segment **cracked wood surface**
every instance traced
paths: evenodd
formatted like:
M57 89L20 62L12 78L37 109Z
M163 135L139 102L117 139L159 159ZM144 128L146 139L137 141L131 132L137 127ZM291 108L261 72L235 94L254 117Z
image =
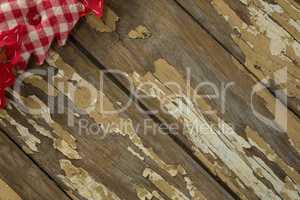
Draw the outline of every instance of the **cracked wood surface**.
M175 0L184 8L206 29L234 56L259 80L267 79L266 85L284 103L292 110L300 117L300 82L299 78L300 74L299 68L300 64L300 6L299 1L291 0L209 0L203 1L199 0ZM281 82L276 82L276 73L283 68L287 68L287 81ZM235 51L237 47L240 51Z
M64 194L62 190L60 190L54 182L48 178L46 174L42 171L19 149L16 146L1 130L0 132L0 199L3 200L59 200L69 200L68 196Z
M0 111L1 122L0 126L18 145L23 147L25 152L74 200L87 200L152 199L194 199L201 200L234 199L231 195L218 183L196 162L155 123L147 115L140 113L136 104L132 104L128 109L121 113L105 114L101 107L107 111L114 111L128 102L128 96L105 77L104 82L104 89L100 90L100 76L102 72L95 66L73 46L68 45L57 52L51 50L47 63L41 67L34 67L30 69L49 69L46 74L40 75L27 72L20 92L10 91L10 100L8 108ZM95 109L83 113L79 110L88 106L90 101L95 103ZM55 106L55 112L51 112L48 103ZM85 129L81 123L89 124L90 129ZM26 105L25 109L22 105Z
M149 200L174 199L208 200L213 199L276 199L298 200L300 196L300 139L299 108L298 73L299 54L299 2L291 0L204 0L190 0L132 1L108 0L104 18L100 21L90 14L81 22L73 34L72 43L63 48L52 49L46 64L41 67L33 66L32 69L49 69L46 74L36 75L28 72L20 92L9 90L10 102L8 108L0 111L0 126L15 143L8 140L5 135L0 137L4 151L0 151L0 200L37 199L110 200L129 199ZM287 115L287 131L281 120L266 123L257 118L257 113L253 113L251 93L253 87L260 89L253 99L254 109L263 116L271 119L278 116L276 108L283 114ZM227 100L222 106L222 98L207 98L199 95L211 93L210 87L197 87L206 80L222 89ZM132 104L123 113L104 114L102 108L115 111L128 103L128 91L136 95L140 101ZM100 90L101 67L120 70L125 76L104 75L104 89ZM288 95L288 106L295 114L290 111L266 89L265 84L274 92L286 86L287 92L276 93L281 101ZM155 121L142 111L145 107L150 110L157 109ZM280 69L287 66L288 82L284 83ZM258 84L257 79L261 80L267 76L272 76L269 83ZM92 103L95 109L82 113L80 109L87 108ZM22 102L30 109L23 109ZM23 148L22 153L15 144ZM168 126L167 130L160 122Z
M85 50L91 59L96 63L100 63L109 69L116 69L126 73L128 77L115 76L129 91L131 82L135 87L133 92L145 95L140 99L149 109L157 109L156 117L168 125L179 124L181 128L175 136L182 143L214 174L242 199L299 199L300 145L300 139L299 135L300 127L299 118L282 104L261 84L230 54L204 30L179 6L172 0L150 1L143 0L137 1L130 0L125 3L118 0L107 1L109 6L120 18L116 32L105 34L100 34L88 23L84 21L79 25L73 34L76 44ZM198 96L195 100L191 97L196 94L207 94L211 91L207 88L198 88L198 84L207 80L221 88L223 83L234 82L226 90L226 101L224 111L220 99L212 98L210 99ZM143 40L132 40L127 34L141 24L148 28L151 33L151 37ZM286 114L287 118L287 126L285 130L281 119L267 123L259 119L253 109L262 115L270 119ZM187 67L191 70L191 85L187 85L188 74ZM261 89L255 95L251 98L253 88ZM236 50L236 39L228 43L233 45ZM217 110L212 113L204 113L208 110ZM178 84L180 88L173 86L170 82ZM295 67L289 67L288 72ZM274 53L281 53L274 49ZM243 58L242 53L238 57ZM279 109L281 113L276 113ZM288 50L289 46L284 47Z

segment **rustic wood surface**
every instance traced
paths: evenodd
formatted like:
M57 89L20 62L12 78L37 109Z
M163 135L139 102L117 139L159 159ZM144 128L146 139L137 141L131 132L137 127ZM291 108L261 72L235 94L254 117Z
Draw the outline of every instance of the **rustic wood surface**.
M102 112L99 105L103 102L105 111L114 110L129 101L128 97L110 81L105 79L103 92L99 88L99 82L100 72L97 67L92 64L77 50L70 46L65 46L59 54L53 51L48 58L49 69L55 69L56 73L52 77L50 72L46 76L31 75L25 79L26 83L20 93L11 92L11 102L8 109L1 111L2 127L14 141L25 148L31 158L58 183L61 188L74 199L143 199L147 198L168 199L233 199L229 193L216 181L176 143L146 115L140 114L135 105L131 105L127 110L120 114L109 115ZM87 88L100 95L95 110L90 113L83 114L76 110L85 107L90 100ZM65 106L61 109L66 110L61 114L55 112L50 114L48 97L53 97L55 102L63 102ZM22 110L23 103L29 109L41 108L42 112L35 113L31 110ZM83 120L88 124L89 130L80 126ZM74 125L68 126L68 119L74 117ZM77 91L74 96L68 94L73 90ZM105 127L99 131L97 126ZM41 68L47 70L47 64ZM50 81L46 78L50 75ZM52 84L48 89L48 83ZM64 87L59 86L64 83ZM93 126L97 131L93 131Z
M0 156L0 200L65 199L82 200L121 199L159 200L163 199L180 200L241 199L300 200L300 154L299 55L299 2L295 0L202 0L145 0L133 1L107 0L105 14L101 21L91 14L80 21L65 48L53 47L44 66L33 65L24 77L20 90L16 88L8 91L10 101L8 107L0 112L1 147ZM213 94L216 85L219 95ZM286 81L284 67L288 67ZM128 104L125 110L117 112ZM258 89L253 96L253 89Z
M73 36L76 44L85 49L87 54L95 59L95 63L103 64L107 69L118 69L128 74L134 84L138 86L145 82L152 82L156 86L142 88L142 92L153 99L146 98L140 99L151 109L164 107L167 112L162 112L156 115L167 124L177 123L186 128L179 132L178 139L193 151L200 161L225 182L240 197L246 199L276 199L287 198L296 199L300 196L297 187L299 183L299 118L282 104L266 89L261 91L255 95L253 105L259 113L272 119L276 114L275 105L282 107L282 114L287 113L287 120L288 126L286 131L276 128L281 126L280 121L274 123L272 127L259 120L251 108L251 94L253 87L259 85L263 88L249 72L230 54L217 42L174 1L130 1L125 4L115 1L109 1L108 5L120 18L116 32L104 35L95 29L95 24L91 25L88 20L79 25ZM197 84L206 80L220 87L222 83L235 83L227 89L225 110L223 114L220 99L198 99L195 103L187 94L200 92L204 94L210 91L206 88L196 88ZM205 136L198 136L202 133L187 128L197 123L201 126L210 126L221 121L226 127L230 124L235 129L228 128L227 133L217 130L201 131ZM152 34L151 38L140 40L131 40L127 34L141 24L147 27ZM184 89L187 77L186 68L191 69L191 91L177 91L178 89L168 85L167 82L176 82ZM205 117L200 111L210 108L219 111L215 114ZM124 78L120 77L120 81L125 87L130 85ZM178 98L169 99L165 97L180 95L182 99ZM289 192L285 191L291 184L293 189ZM133 7L136 12L130 12ZM183 112L179 109L189 109Z
M205 1L197 0L175 0L186 10L207 30L234 56L241 62L246 69L250 72L259 80L270 79L265 84L274 94L279 88L287 90L276 96L284 103L299 116L300 114L300 102L299 98L300 86L299 76L300 56L300 28L299 24L300 14L300 6L299 1L291 0L273 0L275 1L259 0L236 1L234 0L209 0ZM276 72L284 67L287 69L288 79L288 83L275 83ZM237 45L240 51L236 51Z

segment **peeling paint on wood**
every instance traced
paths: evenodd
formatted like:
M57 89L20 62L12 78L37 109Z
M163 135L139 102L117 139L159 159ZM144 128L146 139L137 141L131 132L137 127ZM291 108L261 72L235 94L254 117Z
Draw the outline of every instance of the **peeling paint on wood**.
M53 148L59 151L69 159L81 159L81 157L76 150L77 148L75 138L69 133L63 129L64 128L52 119L49 108L36 96L23 97L13 91L11 92L15 99L19 101L19 103L23 102L27 106L28 112L32 114L33 117L41 119L45 121L53 130L48 130L38 124L33 120L29 118L28 123L32 125L37 133L52 140L53 142ZM28 128L22 128L23 125L15 123L13 118L7 118L6 116L6 120L12 125L16 126L17 130L22 135L26 134L27 136L24 140L25 142L30 148L33 152L38 152L36 144L41 144L41 141L31 134L29 136L29 131ZM26 82L31 83L30 75ZM34 112L34 109L38 109L40 111L38 113ZM6 111L2 111L4 112L8 115ZM40 82L45 82L44 80ZM23 131L27 129L28 131ZM18 111L22 112L21 110Z
M294 169L289 166L281 159L280 159L270 146L259 136L257 132L253 131L251 128L247 127L245 130L247 137L248 141L252 146L257 148L268 157L269 160L278 164L288 175L288 177L292 179L298 186L300 182L300 174Z
M184 179L186 183L186 186L188 190L191 197L191 200L206 200L206 198L194 185L192 181L189 177L185 177Z
M145 160L145 158L137 152L131 147L128 147L127 149L131 154L135 156L139 159L143 161Z
M238 191L241 184L254 191L257 196L262 199L280 199L283 197L296 200L299 196L300 192L298 185L299 183L288 184L281 180L263 160L255 156L252 156L247 153L247 149L251 149L252 144L238 134L227 124L221 119L216 117L218 122L223 126L218 128L209 123L202 113L200 108L185 94L179 94L176 89L164 84L172 80L180 84L183 88L187 88L183 85L184 79L176 70L164 60L161 59L155 62L155 70L154 74L147 73L144 77L135 77L136 81L142 82L146 82L150 80L154 87L150 88L143 88L143 92L148 95L153 97L154 92L168 113L183 124L184 128L184 133L198 150L198 154L205 154L198 158L202 159L209 154L214 161L210 161L209 167L217 172L219 177L223 177L225 182L234 183L231 177L235 176ZM294 173L299 174L292 169L289 169L292 181ZM271 187L260 178L267 180L272 186ZM167 75L172 71L172 79ZM229 174L225 173L228 168Z
M36 152L38 152L38 146L41 142L41 140L32 134L30 132L27 127L26 127L19 123L13 118L4 110L0 110L0 116L1 120L0 122L5 126L6 126L3 120L7 121L8 123L16 128L20 137L31 151Z
M142 135L142 131L137 131L135 127L137 121L135 118L127 117L131 114L121 114L117 113L113 114L106 114L102 112L103 108L106 110L113 111L120 105L120 100L114 99L114 95L106 95L106 90L100 90L92 84L97 84L98 79L94 76L96 72L90 66L83 74L80 66L84 64L78 61L78 66L70 59L62 52L61 57L56 52L51 51L47 62L50 66L55 68L58 73L53 77L53 84L62 94L66 95L76 108L84 108L83 104L78 101L76 96L69 95L68 91L75 91L81 88L88 88L88 90L83 90L81 95L86 96L84 93L91 91L97 95L89 97L87 101L91 102L95 106L94 109L86 111L86 116L94 123L99 125L105 136L104 141L109 141L117 139L126 141L125 149L127 148L128 152L124 152L125 156L131 153L139 159L132 159L138 163L146 163L156 167L160 173L164 171L167 172L167 175L170 180L179 180L178 185L180 185L180 190L184 190L185 195L191 194L188 198L193 195L197 200L197 192L202 192L209 196L211 196L205 192L206 188L202 188L196 174L187 185L185 178L190 178L186 175L192 173L194 176L196 172L191 173L191 169L185 161L179 162L175 161L169 164L170 161L166 162L160 155L166 155L158 149L158 152L148 143L146 137ZM159 193L148 189L147 187L142 186L153 195L153 199L162 199ZM67 86L63 89L58 87L60 83ZM92 77L84 76L92 72L93 76ZM77 84L68 84L68 82L74 82ZM73 50L69 48L70 54ZM90 82L87 80L92 80L95 82ZM180 164L184 162L184 167ZM138 183L134 183L133 186L133 187ZM141 158L144 162L140 162ZM102 102L99 103L99 98ZM101 108L100 103L103 104ZM98 77L101 75L99 72ZM176 145L172 146L176 148Z
M102 200L107 199L116 200L120 200L120 198L115 194L108 190L104 185L100 183L95 181L89 174L88 172L81 168L79 168L75 166L68 160L60 160L60 165L65 174L66 175L60 175L59 178L68 186L73 190L78 192L79 194L80 195L88 200Z
M77 87L89 88L88 92L93 91L93 94L98 94L98 99L95 97L90 101L95 102L95 109L91 110L88 114L99 124L101 124L102 128L106 134L118 134L129 138L134 145L145 155L154 161L163 169L168 172L171 176L175 176L182 171L183 167L181 166L171 165L167 164L156 154L152 148L146 148L143 143L141 139L136 132L132 123L131 119L124 118L118 115L114 115L106 116L102 114L102 110L101 105L99 100L101 99L102 103L107 110L114 111L115 109L113 103L101 92L103 91L98 91L93 85L89 83L85 80L78 74L74 70L71 66L67 65L57 53L52 51L47 61L50 65L62 71L65 77L65 80L59 80L65 82L72 91L76 90L75 86L69 83L68 83L67 79L76 80L77 83L76 86ZM79 102L73 97L67 94L66 91L60 90L63 94L68 96L73 103L80 108L80 104L76 103ZM83 92L87 92L85 89ZM53 82L56 84L56 81Z
M295 173L298 173L296 169L299 160L295 151L299 150L298 125L294 125L287 133L280 133L279 137L274 136L274 141L263 129L270 130L268 127L239 112L247 110L250 103L248 97L248 88L256 84L255 79L211 37L188 16L172 1L153 1L146 18L141 18L148 7L143 5L146 1L134 1L137 9L134 16L127 14L131 7L116 1L110 2L119 12L122 17L126 17L130 23L125 22L120 23L123 32L120 31L121 39L112 46L103 43L103 38L93 40L84 38L84 35L95 35L89 33L87 25L83 24L81 29L73 35L92 56L108 68L121 70L129 74L137 84L153 80L155 87L142 89L147 96L156 98L149 105L156 103L161 103L164 96L176 95L177 91L169 85L163 85L167 81L174 81L181 84L182 88L185 88L177 78L177 74L187 75L182 71L190 66L195 72L194 82L209 80L216 84L225 81L234 81L242 84L231 90L230 89L231 101L240 108L235 110L234 105L229 105L228 120L242 126L245 123L255 129L265 142L271 146L278 155L289 167L293 166ZM284 198L286 188L290 188L289 183L284 185L284 188L274 188L272 177L260 177L266 175L265 171L271 170L270 174L275 175L279 181L286 182L285 177L292 176L290 172L286 174L284 169L272 160L274 156L265 158L262 149L256 149L255 145L251 143L244 130L234 130L222 120L232 137L226 135L214 124L200 113L205 108L211 106L215 108L214 101L191 102L189 96L185 94L184 98L172 99L166 105L170 107L168 116L158 116L164 119L186 125L184 130L187 140L180 136L180 140L193 150L200 160L215 174L220 178L236 193L243 199L258 199L269 196L279 198ZM259 28L253 19L258 16L251 16L247 6L251 6L258 9L257 13L272 21L270 11L264 11L259 1L255 4L251 1L243 0L243 2L227 0L223 2L229 5L229 10L235 10L232 5L236 5L240 12L235 13L238 17L233 19L239 26L228 26L230 30L234 28L233 35L235 42L239 40L250 53L246 52L247 62L252 59L251 54L256 59L255 50L265 53L260 59L267 63L270 68L263 71L257 70L263 66L252 65L256 69L255 73L260 73L262 77L272 74L271 62L269 56L281 59L282 53L275 50L270 51L270 39ZM144 23L154 27L153 34L162 33L165 37L157 38L146 47L142 46L137 42L126 39L128 33L123 30L130 30L133 24L139 24ZM189 111L194 113L203 126L208 124L207 132L216 134L210 139L195 133L191 133L191 126L194 125L186 115ZM152 68L150 63L159 56L167 58L170 62L183 65L175 67L173 71L169 67L165 71L162 66L160 70L166 74L157 73L157 69ZM269 103L275 99L268 92L264 91L265 97L259 99L258 107L262 109L265 114L275 114L271 107L275 104ZM277 42L275 37L273 45L282 48L282 40L288 53L294 54L292 45L294 40L279 37ZM295 63L291 59L286 63L289 58L283 54L284 60L279 62L275 71L287 63ZM219 34L223 34L223 23L210 29L203 25L207 30L221 30ZM287 151L280 149L279 141L282 135ZM215 136L218 142L223 143L218 150L212 143ZM218 41L231 50L228 40L224 41L221 40L228 37L223 37ZM216 13L212 5L207 5L209 11L207 13L201 9L205 15L210 11ZM176 107L178 101L183 109L189 108L187 113ZM231 24L231 16L224 14L224 18ZM206 5L201 2L212 2L198 0L194 5ZM162 21L153 19L159 15L164 16ZM242 31L250 39L243 41ZM243 170L247 171L247 176L240 177ZM212 121L218 121L219 117L214 115ZM222 154L220 148L230 151ZM279 10L277 5L274 9L271 5L271 10ZM295 190L288 195L293 198ZM219 21L223 22L222 17L216 17ZM265 170L261 161L268 166ZM256 163L259 163L261 169L257 169ZM300 184L293 182L293 188ZM233 162L226 155L233 160L238 159L242 160ZM286 31L291 39L293 35ZM176 49L176 54L169 52ZM292 156L285 157L285 152ZM229 165L243 166L238 168ZM183 1L177 0L177 2L187 2L188 0ZM238 81L239 77L246 80ZM272 4L276 1L266 1ZM152 54L147 53L149 48ZM243 59L238 60L244 64ZM247 27L247 32L242 28ZM295 71L290 70L290 75ZM295 126L295 131L290 130ZM250 176L250 181L245 177ZM171 13L165 11L177 11ZM296 118L294 122L299 123ZM235 155L233 158L230 152ZM293 118L293 114L288 115ZM171 41L175 44L170 45Z
M288 100L298 99L299 95L299 82L298 78L300 75L299 67L300 55L300 45L299 20L300 12L285 0L277 0L273 3L261 0L254 0L246 3L245 12L249 13L252 24L248 24L223 0L213 0L212 4L219 14L224 17L229 24L237 32L232 34L232 38L240 47L243 51L246 57L245 66L257 76L261 80L269 77L283 89L286 88L285 95L291 99ZM287 68L288 80L284 83L277 83L273 77L281 68ZM295 101L297 105L300 102Z
M34 103L39 106L40 110L43 110L42 115L41 113L40 118L45 119L46 122L53 128L52 132L57 137L53 137L51 134L50 136L48 131L45 132L43 129L36 125L34 127L39 129L36 129L40 134L45 136L53 140L53 147L58 150L62 153L67 157L71 159L81 159L80 155L79 154L76 150L77 149L76 142L75 138L56 122L52 120L51 116L50 111L46 105L40 100L36 97L35 96L31 98L31 102Z
M145 26L140 25L138 26L133 30L131 30L128 34L129 38L134 39L145 39L150 38L152 34L151 33Z
M154 198L160 200L164 200L164 199L157 191L153 191L152 193L147 190L147 189L140 186L136 186L136 190L138 198L141 200L152 200Z
M142 187L137 186L136 189L137 195L140 200L152 200L153 196L153 194L146 189Z
M130 153L142 160L147 160L143 163L135 159L138 163L137 167L148 165L154 166L159 171L166 171L166 180L157 171L153 176L145 172L146 176L160 186L164 186L163 191L172 199L198 199L202 199L200 192L200 188L209 191L215 191L215 189L211 189L200 187L199 190L195 187L201 185L198 179L204 175L198 177L197 173L201 172L201 168L194 163L192 167L181 158L173 162L170 164L163 159L160 155L166 156L168 152L157 143L158 148L151 148L151 145L144 141L145 138L138 133L132 128L135 121L130 118L119 115L110 117L97 110L84 116L88 118L92 121L102 125L102 129L113 137L107 139L109 142L115 139L125 141L125 145L124 155L131 156ZM70 133L66 131L67 127L54 121L49 111L46 107L41 99L47 95L51 96L55 96L63 94L67 96L77 108L85 108L89 103L88 99L95 103L98 110L99 106L98 99L95 99L84 90L88 88L98 93L102 96L106 107L114 109L115 104L121 105L103 94L90 83L84 80L80 74L75 72L72 66L67 65L59 56L50 52L50 58L47 62L58 70L58 74L54 77L54 85L53 89L55 92L50 93L46 91L47 83L38 77L25 82L39 89L46 94L36 94L39 96L21 97L27 104L37 108L43 107L43 114L35 116L33 120L24 120L32 126L35 135L47 137L53 142L53 147L59 150L69 159L78 159L76 140L72 135L76 130ZM107 190L112 192L101 183L96 181L97 178L89 175L96 173L91 170L92 166L86 168L79 165L84 162L89 158L84 158L80 161L74 161L74 166L70 160L61 160L60 164L65 174L60 176L65 184L78 193L84 198L89 199L106 199L95 193L100 191L101 195L110 192L104 192ZM128 168L128 175L126 169L123 168L116 172L112 172L113 178L118 177L119 173L122 178L127 175L124 182L131 181L129 174L136 170L136 168L132 169ZM86 139L82 140L76 136L80 142L80 152L87 157L88 152L84 147L92 140ZM150 190L153 199L163 199L159 192ZM186 175L192 170L196 178L190 178ZM58 88L60 81L65 83L66 88ZM167 144L171 143L172 148L180 149L176 144L169 141ZM68 89L77 91L74 97ZM135 191L128 187L127 190L135 195ZM46 124L45 127L49 124L49 131L40 124ZM38 162L43 164L45 160L38 158ZM214 194L209 196L214 199L219 195ZM130 129L125 129L122 125L127 124ZM109 160L111 165L116 165L115 161ZM110 125L113 121L117 126L111 127ZM101 176L101 170L94 170L100 174L97 177ZM57 162L50 166L56 168ZM154 90L153 96L159 96ZM97 162L91 158L90 162L86 163ZM43 157L40 155L34 155L32 157ZM75 117L81 117L77 112ZM207 180L206 184L212 180L203 178ZM179 194L174 196L174 190ZM181 180L177 184L174 180ZM105 144L102 140L98 142ZM77 65L77 61L72 64ZM128 147L128 142L132 144ZM193 170L194 166L198 170ZM120 150L115 147L117 152ZM118 192L122 189L117 188ZM69 150L75 150L71 153ZM188 161L191 158L186 157ZM167 178L172 181L168 182ZM185 168L181 164L184 163ZM188 169L186 173L185 167ZM156 180L164 180L161 182ZM106 198L111 200L111 197ZM103 169L105 172L107 169ZM119 197L114 198L119 199Z
M150 168L146 168L143 173L143 176L148 179L161 191L172 200L189 200L189 198L187 197L179 190L172 185L171 185L162 177Z

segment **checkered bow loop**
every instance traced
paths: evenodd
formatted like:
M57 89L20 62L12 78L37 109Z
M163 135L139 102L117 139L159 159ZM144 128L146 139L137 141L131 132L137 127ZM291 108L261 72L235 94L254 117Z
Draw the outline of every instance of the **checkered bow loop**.
M35 57L38 64L42 64L46 58L49 48L54 40L57 40L59 45L64 45L68 36L80 18L88 12L93 11L97 16L101 16L103 11L103 0L1 0L0 5L0 48L5 51L7 60L3 61L0 60L0 107L5 104L4 97L4 90L13 84L13 75L12 70L14 66L20 69L25 69L29 60L32 55Z

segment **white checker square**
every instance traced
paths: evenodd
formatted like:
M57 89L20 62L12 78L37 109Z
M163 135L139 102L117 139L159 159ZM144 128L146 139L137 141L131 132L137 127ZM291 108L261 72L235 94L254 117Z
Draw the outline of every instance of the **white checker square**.
M63 9L60 7L53 7L53 10L52 8L54 15L58 16L59 15L63 15L64 13Z
M33 41L40 39L39 38L38 32L36 30L32 30L31 33L30 31L28 35L32 42Z
M59 23L59 28L60 32L66 32L70 29L69 28L67 23L61 23L60 25Z
M10 3L6 2L8 3L2 3L0 4L0 8L2 12L10 12L12 8L11 7Z
M50 27L46 27L43 29L47 37L48 36L53 36L54 34L53 28L49 26Z
M18 25L17 20L13 19L12 19L8 21L7 20L7 24L10 29L12 29L16 27Z
M35 51L36 54L39 55L44 55L45 53L45 51L43 47L39 47L41 48L36 48Z

